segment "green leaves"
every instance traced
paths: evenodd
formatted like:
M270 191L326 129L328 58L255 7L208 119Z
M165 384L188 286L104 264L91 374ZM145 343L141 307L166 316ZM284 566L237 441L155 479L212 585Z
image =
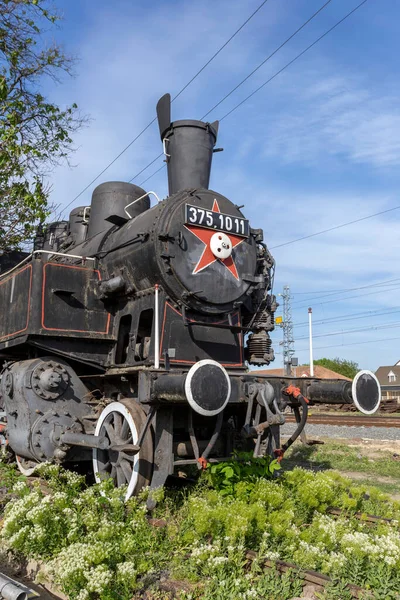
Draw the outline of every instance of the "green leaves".
M356 362L343 359L338 358L332 359L323 358L314 361L314 365L319 365L327 368L337 373L349 378L353 379L359 370L359 366Z
M0 252L18 248L32 238L37 224L50 214L48 203L49 187L44 184L46 173L53 167L66 159L72 150L72 134L85 122L77 113L77 104L62 109L44 96L39 89L43 79L50 76L56 79L60 74L71 73L72 62L57 45L46 43L46 33L43 29L43 19L52 24L59 18L53 12L49 0L7 0L0 3L0 54L1 58L0 85L0 216L1 229Z
M250 493L252 486L259 478L272 479L275 472L281 468L279 462L268 456L254 459L251 453L237 453L232 461L209 465L206 473L206 477L209 484L220 492L223 496L234 495L236 491L236 487L239 483L243 493L244 485L248 484L247 488Z
M0 77L0 101L4 101L6 99L8 91L7 83L5 77Z

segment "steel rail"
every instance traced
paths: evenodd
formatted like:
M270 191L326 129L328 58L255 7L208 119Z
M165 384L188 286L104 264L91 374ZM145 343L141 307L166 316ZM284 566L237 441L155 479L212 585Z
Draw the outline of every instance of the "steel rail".
M284 573L289 570L295 571L303 580L305 584L308 583L315 584L324 587L332 582L331 578L324 574L313 570L306 570L301 568L296 564L281 560L277 560L273 561L268 559L262 559L263 566L270 568L276 568L279 572ZM347 518L355 517L357 520L365 522L372 526L378 523L383 523L392 524L395 520L359 512L352 514L338 508L327 508L326 513L335 517L343 516ZM365 589L355 584L347 583L346 587L354 598L359 598L361 594L366 593ZM250 561L259 560L257 552L250 550L246 552L246 558Z
M309 414L307 423L317 425L345 426L348 427L369 427L392 428L400 428L400 417L380 417L362 416L340 415L335 414L327 415L323 415ZM286 416L286 422L291 423L296 422L294 415L288 414Z
M294 571L297 577L301 578L304 582L303 587L308 583L324 587L334 582L333 580L325 574L312 570L306 570L293 563L281 560L277 560L261 559L264 567L271 568L276 568L280 573L284 573L288 571ZM355 584L347 583L346 587L351 594L353 598L359 598L361 593L365 593L366 590ZM246 557L250 563L259 559L258 554L254 551L250 550L246 552Z

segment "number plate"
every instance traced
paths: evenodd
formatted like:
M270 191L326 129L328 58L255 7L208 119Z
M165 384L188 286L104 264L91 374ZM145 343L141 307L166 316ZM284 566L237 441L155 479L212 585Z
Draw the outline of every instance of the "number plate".
M185 223L191 225L195 225L210 229L213 229L243 237L248 237L250 229L248 220L218 212L203 209L192 205L186 204L186 208Z

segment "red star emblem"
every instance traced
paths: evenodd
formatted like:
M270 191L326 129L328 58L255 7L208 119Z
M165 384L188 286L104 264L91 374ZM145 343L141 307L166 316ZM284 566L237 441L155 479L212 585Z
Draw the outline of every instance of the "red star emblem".
M237 269L233 259L232 255L226 259L218 259L213 253L210 247L210 243L211 237L215 234L216 230L204 228L197 225L185 225L186 228L200 240L205 244L204 249L198 262L193 271L193 275L201 271L210 265L217 261L224 265L233 276L239 281L239 277ZM244 241L244 238L231 234L227 234L232 244L232 250L237 246ZM214 200L212 211L215 212L221 213L217 200Z

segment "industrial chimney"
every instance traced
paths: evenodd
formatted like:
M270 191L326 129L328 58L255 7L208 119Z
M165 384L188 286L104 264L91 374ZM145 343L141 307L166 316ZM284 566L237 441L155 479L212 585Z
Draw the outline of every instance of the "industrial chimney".
M157 114L161 138L167 163L168 172L169 196L183 189L198 188L208 189L213 153L217 138L218 128L218 120L211 124L195 120L182 120L171 123L170 94L166 94L157 102Z

